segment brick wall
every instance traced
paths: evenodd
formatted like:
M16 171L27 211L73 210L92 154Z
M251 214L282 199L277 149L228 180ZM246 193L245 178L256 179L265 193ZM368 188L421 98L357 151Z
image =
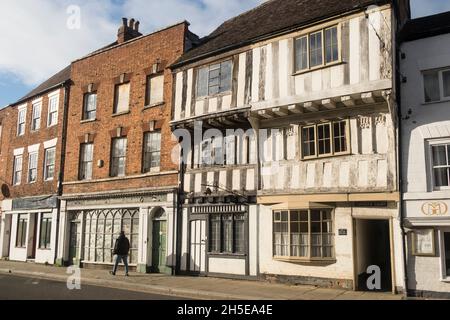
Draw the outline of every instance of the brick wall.
M64 88L59 88L42 94L20 104L6 108L0 116L2 119L3 131L0 160L2 165L0 173L0 178L9 185L10 197L13 198L30 197L42 195L49 195L57 193L59 172L60 172L62 133L64 114L64 104L65 92ZM50 181L44 181L44 169L45 153L44 142L55 139L57 138L54 179ZM27 178L29 154L27 147L40 144L38 155L37 180L35 183L29 183ZM58 122L55 126L47 127L49 100L48 96L57 90L59 90ZM22 175L21 184L13 187L14 155L14 150L24 148L23 156ZM40 130L31 131L32 111L32 102L42 97L41 118ZM21 136L17 136L18 110L23 104L27 106L25 129L25 134Z
M188 24L182 23L89 56L72 64L72 80L71 95L68 114L68 129L65 174L64 194L88 193L129 189L173 186L177 185L178 177L175 172L179 167L171 161L171 152L175 144L171 139L171 130L169 124L171 118L172 90L173 76L167 67L178 59L183 53ZM161 175L142 175L143 132L149 131L150 121L155 121L155 128L161 131ZM110 162L111 140L116 134L118 128L122 128L122 133L128 140L126 166L126 178L110 178ZM152 66L159 61L164 73L164 104L155 107L145 108L145 96L146 80ZM119 116L113 116L114 88L122 74L130 83L130 112ZM94 144L93 176L91 181L79 182L79 168L80 146L86 139ZM88 122L82 121L84 95L91 83L97 93L97 120ZM104 163L103 167L97 165L101 159Z

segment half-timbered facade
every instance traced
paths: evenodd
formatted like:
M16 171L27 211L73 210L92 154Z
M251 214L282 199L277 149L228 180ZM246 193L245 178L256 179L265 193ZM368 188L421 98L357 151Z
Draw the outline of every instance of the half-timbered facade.
M302 1L273 0L226 22L174 65L175 93L173 126L177 135L182 136L184 168L182 178L184 197L181 232L183 237L180 245L181 269L186 272L260 278L354 289L367 289L366 282L374 265L381 272L381 290L403 289L402 248L399 211L395 83L395 45L397 28L409 15L409 4L405 1L320 1L314 2L313 8Z

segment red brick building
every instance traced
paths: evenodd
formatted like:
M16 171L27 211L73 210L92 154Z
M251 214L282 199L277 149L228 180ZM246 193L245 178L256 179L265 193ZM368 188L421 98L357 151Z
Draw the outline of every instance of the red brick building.
M0 156L1 166L0 174L2 195L2 228L0 234L0 255L16 261L32 261L53 264L56 258L57 236L60 203L58 197L62 192L63 166L65 120L69 93L70 79L70 67L67 67L40 85L14 104L0 111L0 116L2 136Z
M198 38L189 31L186 21L143 36L139 31L139 21L124 19L114 43L72 63L71 78L73 82L68 114L67 149L65 164L65 179L63 184L62 213L58 258L60 263L88 266L113 264L113 243L122 229L131 241L130 263L140 271L169 272L172 265L172 256L176 239L171 227L175 225L178 181L178 165L172 161L172 150L176 145L172 138L169 122L171 118L173 76L168 66L176 61Z

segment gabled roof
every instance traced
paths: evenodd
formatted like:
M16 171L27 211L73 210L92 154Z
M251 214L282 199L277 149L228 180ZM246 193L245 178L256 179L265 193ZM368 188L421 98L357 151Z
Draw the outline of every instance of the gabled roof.
M442 13L433 15L419 18L411 20L406 23L402 29L400 38L402 42L412 41L424 38L436 36L443 34L450 33L450 11Z
M250 44L270 35L274 35L338 15L353 11L374 4L378 5L390 3L390 0L275 0L270 0L255 8L231 19L225 22L208 36L202 39L200 44L183 55L172 67L178 67L188 62L195 61L208 56Z
M21 103L58 86L61 85L70 80L71 74L71 66L67 66L67 67L57 73L31 91L23 97L13 104L15 105Z

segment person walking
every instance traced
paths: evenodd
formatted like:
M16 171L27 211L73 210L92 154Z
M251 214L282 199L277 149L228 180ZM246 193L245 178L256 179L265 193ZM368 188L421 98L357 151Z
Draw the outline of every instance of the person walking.
M116 240L113 253L116 257L115 258L115 263L113 269L114 270L109 272L115 277L120 262L123 261L123 262L125 266L125 274L128 278L129 274L128 257L130 248L130 244L129 239L125 236L125 232L123 230L120 234L119 238Z

